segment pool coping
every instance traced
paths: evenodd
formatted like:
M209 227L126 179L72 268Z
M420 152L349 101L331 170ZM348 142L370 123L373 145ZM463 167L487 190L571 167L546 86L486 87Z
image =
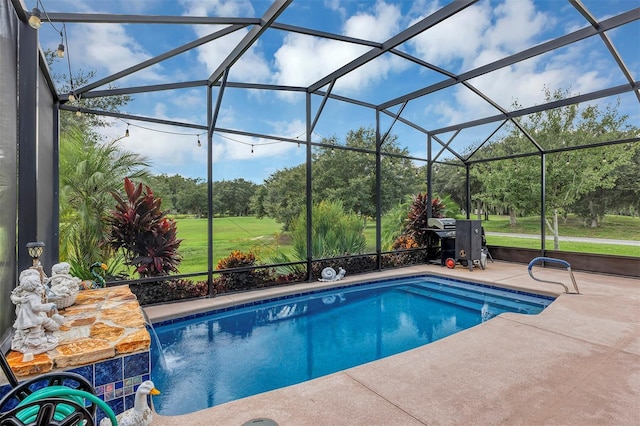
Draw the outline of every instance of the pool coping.
M360 275L348 276L342 280L333 282L315 282L278 286L228 294L219 295L213 298L192 300L167 304L147 306L143 308L149 319L154 325L166 323L176 319L181 320L207 314L212 311L236 308L240 305L249 306L253 303L268 300L292 297L362 284L374 281L382 281L390 279L400 279L415 276L432 276L459 280L503 289L516 292L522 292L555 298L563 292L553 289L537 286L533 288L488 280L482 276L476 278L479 274L466 276L457 274L440 267L425 270L425 267L434 265L420 265Z
M409 279L433 278L438 279L443 279L455 283L475 286L484 289L494 289L518 295L533 296L551 301L555 300L557 296L551 296L520 290L500 287L471 280L464 280L431 273L424 274L417 274L398 276L367 281L347 283L329 288L307 289L298 293L288 293L257 300L242 302L231 306L219 307L204 311L195 313L190 313L181 317L175 317L153 322L152 323L155 328L170 325L176 324L201 318L251 307L259 307L268 303L284 301L300 297L321 295L326 293L330 294L334 292L372 285L384 284Z
M575 272L582 295L560 295L556 287L535 282L527 274L526 265L495 262L484 271L459 268L449 270L432 265L426 265L349 278L352 283L388 277L428 273L559 297L539 315L502 314L480 325L416 349L306 382L223 404L204 410L182 416L154 416L154 426L181 425L240 425L254 418L271 418L280 425L461 424L633 424L640 405L640 285L637 279ZM185 306L145 307L154 323L158 318L183 315ZM230 305L242 300L261 299L270 293L261 290L255 294L236 294L215 302ZM566 271L547 269L540 273L556 281L567 280ZM279 294L300 292L296 285L277 289ZM212 303L201 303L191 307L202 310L211 309ZM330 287L332 283L321 283L319 287ZM348 283L346 279L337 286Z

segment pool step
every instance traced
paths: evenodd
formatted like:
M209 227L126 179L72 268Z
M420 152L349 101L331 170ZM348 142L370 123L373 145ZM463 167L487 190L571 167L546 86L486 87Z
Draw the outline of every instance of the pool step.
M487 295L479 293L475 293L446 286L433 288L417 285L401 286L401 290L420 296L463 307L480 313L488 309L492 317L503 312L514 312L531 314L537 313L541 310L541 306L533 306L523 305L517 302L504 299L491 295Z
M539 296L518 292L513 292L497 288L479 286L469 283L456 282L452 283L445 280L433 279L429 279L418 283L410 283L413 285L425 286L431 288L439 288L443 286L447 288L473 292L475 293L480 292L511 300L517 299L519 302L523 302L531 305L543 308L549 305L554 299L544 296Z
M551 300L539 298L523 294L502 291L498 289L486 288L477 289L469 285L461 284L461 286L453 285L443 285L436 283L427 282L419 284L412 284L415 286L424 288L435 291L444 292L448 294L453 294L471 298L475 300L479 298L483 301L504 305L511 309L521 309L525 306L527 311L538 312L550 304Z

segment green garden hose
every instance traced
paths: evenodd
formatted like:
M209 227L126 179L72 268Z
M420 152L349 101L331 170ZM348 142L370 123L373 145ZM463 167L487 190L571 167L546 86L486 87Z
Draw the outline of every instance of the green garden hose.
M32 402L54 397L58 397L72 401L81 406L85 407L85 399L95 403L110 419L113 426L117 426L117 421L115 415L112 410L106 403L96 396L88 392L63 386L50 386L33 392L18 404L18 407ZM33 406L19 412L16 416L19 420L26 424L35 421L39 408L38 406ZM71 405L59 404L53 418L57 421L63 420L67 416L74 412L74 408Z

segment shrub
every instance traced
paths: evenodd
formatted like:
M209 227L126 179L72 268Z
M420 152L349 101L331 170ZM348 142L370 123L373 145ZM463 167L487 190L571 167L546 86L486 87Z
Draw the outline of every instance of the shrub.
M366 248L366 239L364 235L364 221L354 213L346 212L341 202L337 201L331 202L323 201L313 207L312 214L312 258L326 258L351 254L359 254ZM292 239L296 255L299 260L306 260L307 256L306 241L307 229L306 208L293 222L291 228Z
M263 269L253 269L245 271L227 272L223 272L213 281L216 293L222 293L246 290L256 288L263 287L274 281L272 277L273 270L269 268ZM252 252L245 253L238 250L233 250L229 256L220 260L217 265L216 269L220 270L224 269L245 268L256 267L256 255Z
M127 199L122 198L116 192L110 192L117 202L116 209L108 220L110 226L109 245L115 250L123 249L125 256L125 263L134 267L141 277L162 276L167 275L171 272L178 272L177 267L182 260L177 250L182 240L177 239L177 232L176 223L165 215L160 208L161 204L161 199L154 196L150 187L140 184L136 185L126 177L123 184Z
M130 289L137 297L140 305L145 305L192 298L199 298L206 297L208 293L208 285L206 280L194 282L186 279L178 279L176 280L168 280L151 283L135 283L129 285Z

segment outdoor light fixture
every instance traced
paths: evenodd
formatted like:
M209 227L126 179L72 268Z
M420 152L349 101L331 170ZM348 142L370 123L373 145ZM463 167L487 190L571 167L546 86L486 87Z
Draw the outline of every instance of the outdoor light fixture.
M199 138L199 135L197 141L197 146L200 147L201 147L201 142Z
M45 244L42 242L30 242L25 245L29 254L32 258L32 263L34 267L40 266L39 259L42 255L44 250Z
M64 58L65 50L64 44L62 43L60 43L57 49L56 54L58 58Z
M42 23L41 18L41 14L40 10L36 7L34 7L31 12L28 22L30 26L34 29L39 29Z
M130 136L129 129L129 125L127 125L127 128L125 132L125 137L129 137Z
M73 92L70 92L68 96L69 103L70 102L75 102L76 100L76 98Z
M82 112L81 109L78 109L76 112L76 116L78 117L82 116Z

